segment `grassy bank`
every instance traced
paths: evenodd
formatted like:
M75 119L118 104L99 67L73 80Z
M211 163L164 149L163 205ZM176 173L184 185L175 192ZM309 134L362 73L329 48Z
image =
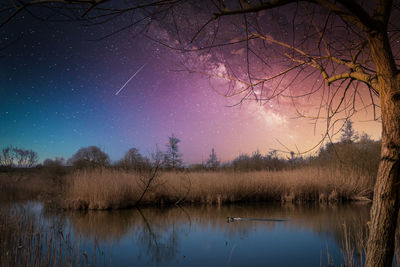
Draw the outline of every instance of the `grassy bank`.
M67 186L65 195L67 208L74 209L113 209L129 207L135 205L147 186L149 186L140 203L147 204L197 203L208 204L216 204L242 202L273 201L293 202L310 201L332 202L334 201L371 199L374 181L373 177L360 171L337 169L308 167L300 169L274 172L265 171L251 172L194 172L190 173L168 172L158 173L155 179L149 183L149 174L142 174L109 169L86 170L73 173L65 179L69 182Z

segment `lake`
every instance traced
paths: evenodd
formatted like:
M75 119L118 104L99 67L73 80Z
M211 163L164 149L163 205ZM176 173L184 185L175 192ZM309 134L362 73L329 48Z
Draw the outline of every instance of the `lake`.
M358 241L363 238L365 226L369 216L370 205L361 203L333 204L287 204L275 203L273 204L255 204L220 206L191 206L160 208L150 208L110 211L76 211L58 212L50 211L37 205L32 208L37 213L41 213L43 222L59 221L64 235L68 237L74 245L79 247L87 256L89 261L96 265L131 266L327 266L331 264L338 266L344 263L345 240L350 240L350 245L346 247L353 255L355 260L359 260L358 251L363 250ZM263 219L282 219L283 221L246 220L228 222L227 217Z

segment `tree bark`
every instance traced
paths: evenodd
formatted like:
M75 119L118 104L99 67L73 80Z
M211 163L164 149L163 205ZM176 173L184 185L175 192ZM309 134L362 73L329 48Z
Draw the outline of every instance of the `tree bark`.
M374 192L373 202L370 215L369 230L369 236L367 247L366 261L365 266L370 267L392 266L393 257L395 245L395 233L399 208L399 202L400 176L399 169L400 163L399 159L400 151L400 90L397 71L387 36L386 31L379 31L371 33L367 36L371 50L371 55L376 66L377 78L377 90L380 94L382 127L382 136L381 157Z

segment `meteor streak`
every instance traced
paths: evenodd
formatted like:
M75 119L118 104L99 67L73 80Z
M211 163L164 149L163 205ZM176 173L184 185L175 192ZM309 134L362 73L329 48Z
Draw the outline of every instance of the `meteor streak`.
M131 80L133 78L141 71L146 64L146 63L140 67L125 83L115 94L116 95L118 95L123 89Z

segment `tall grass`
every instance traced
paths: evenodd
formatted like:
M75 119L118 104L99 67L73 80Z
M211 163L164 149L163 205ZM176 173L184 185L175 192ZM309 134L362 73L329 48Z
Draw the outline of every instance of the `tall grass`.
M141 204L164 204L180 202L216 204L240 202L275 201L291 202L310 201L330 202L334 201L372 199L374 178L361 172L336 169L310 167L301 169L273 172L266 171L250 172L197 172L191 173L161 172L151 185L142 200ZM134 205L145 188L146 178L137 173L108 169L78 171L67 178L70 182L66 190L66 207L74 209L114 209L128 207Z
M64 231L63 223L58 219L51 221L46 221L42 215L32 212L32 207L16 205L2 205L0 208L0 266L94 266L108 265L110 262L104 262L105 256L96 246L93 250L93 253L88 253L83 247L79 239L73 239L70 233Z
M13 202L34 201L53 202L59 199L64 190L64 181L62 177L55 176L48 172L33 170L22 170L8 173L0 173L0 202Z
M341 238L341 253L343 258L344 264L339 266L354 267L360 267L364 266L366 254L366 250L368 237L368 227L366 223L358 223L356 228L350 227L345 223L343 223L342 228L343 235ZM392 266L400 267L400 228L397 228L394 234L395 236L395 248ZM328 254L328 266L336 266L329 258L329 251Z
M70 181L68 182L66 195L68 207L75 209L100 209L123 208L132 206L139 197L140 191L139 176L135 174L131 174L123 171L110 170L106 169L98 169L94 170L88 170L78 171L66 179Z

